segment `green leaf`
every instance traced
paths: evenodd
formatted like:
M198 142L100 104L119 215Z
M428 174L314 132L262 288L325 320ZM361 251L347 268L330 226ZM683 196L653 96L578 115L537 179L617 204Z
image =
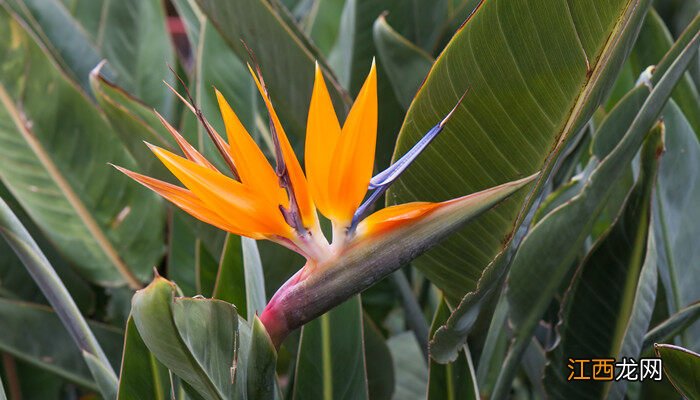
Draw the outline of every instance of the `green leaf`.
M117 2L111 1L106 3L101 15L99 35L94 39L99 47L103 57L107 59L116 77L116 81L127 91L151 106L161 110L164 115L168 115L173 101L172 93L162 84L163 80L173 83L174 79L167 66L174 63L175 53L169 33L166 26L164 2L157 0L122 0Z
M363 337L363 317L360 297L356 296L302 327L294 383L293 399L368 399L368 388Z
M357 95L364 81L376 51L372 37L372 26L377 18L384 13L388 13L391 19L403 24L405 22L401 19L411 7L405 2L393 0L363 1L353 0L346 0L340 23L338 39L329 58L329 62L333 69L338 75L339 80L352 96Z
M102 361L87 351L83 351L82 354L88 367L96 382L99 390L105 399L109 399L116 398L117 394L118 382L117 378L112 370L110 366L106 366Z
M435 55L439 53L457 31L461 28L464 23L478 7L482 0L438 0L434 2L419 2L414 9L415 29L415 42L428 52Z
M11 210L21 222L42 251L53 267L78 307L83 314L89 314L93 312L95 305L95 294L87 282L81 278L60 254L52 244L47 240L0 181L0 198L7 202ZM6 298L36 303L48 304L40 289L33 280L21 261L5 241L0 240L0 295Z
M696 302L682 309L654 327L647 332L644 339L643 350L645 352L651 349L654 343L671 341L677 335L697 320L700 316L700 302Z
M176 146L175 141L158 118L153 109L128 93L122 88L108 81L101 73L101 65L90 72L90 83L92 91L111 126L139 165L139 171L149 176L172 181L171 175L163 165L144 143L144 141L171 150Z
M3 384L1 378L0 381L0 400L7 400L7 397L4 390Z
M692 40L662 77L649 95L620 142L610 154L601 161L589 178L581 194L564 206L557 209L536 225L524 241L513 261L508 292L512 319L517 335L495 391L504 391L511 380L525 343L529 339L538 320L546 308L576 256L575 250L580 248L592 228L592 224L602 209L606 199L613 192L614 184L624 173L646 133L658 117L675 85L683 74L700 43L700 34L695 33ZM532 273L548 277L545 284L528 280Z
M440 364L431 358L429 366L428 397L429 400L455 399L471 399L475 400L480 399L479 392L476 385L476 375L468 347L464 346L456 360L447 364ZM434 315L430 333L431 337L439 327L446 321L450 314L450 311L444 299L442 299Z
M637 76L649 66L659 63L673 44L673 37L666 26L663 20L653 8L646 17L633 51L630 56L630 62L633 74ZM680 80L672 95L672 97L686 116L693 129L700 134L700 95L689 73L686 73L684 77Z
M566 381L570 371L566 366L570 358L576 359L589 357L621 359L625 357L638 359L641 352L643 337L647 330L654 305L657 280L656 253L650 219L653 187L658 167L657 157L663 147L661 132L655 132L647 141L643 149L642 171L638 182L626 203L625 209L606 234L598 240L593 249L579 266L564 297L559 315L561 320L558 330L561 338L556 348L549 356L550 363L546 373L545 385L550 396L561 398L621 398L624 394L624 387L621 382L589 381Z
M408 109L415 95L434 61L431 56L402 36L391 27L382 14L375 22L373 28L373 37L379 58L380 64L385 71L395 95L404 110Z
M655 349L657 356L661 358L663 362L663 367L665 374L680 394L685 398L692 400L700 399L700 355L684 348L677 346L666 344L656 344Z
M132 303L132 317L140 335L146 345L159 361L188 384L195 394L207 399L232 399L236 391L243 390L241 386L232 383L232 369L236 363L238 320L235 307L222 301L199 298L190 298L176 297L177 287L170 282L158 276L148 287L135 293Z
M501 369L505 356L510 338L507 328L508 304L507 300L502 293L492 316L485 342L482 348L478 363L477 374L477 382L480 393L483 397L489 398L496 380Z
M73 81L78 82L85 93L90 93L88 78L90 72L102 59L98 47L83 30L79 22L70 14L68 9L58 0L8 0L1 5L13 14L15 19L23 21L26 26L32 30L51 56L70 77ZM114 74L108 66L105 71L110 77ZM99 11L95 17L99 22ZM95 0L94 4L101 3Z
M212 297L234 304L240 310L239 314L243 319L248 319L246 292L245 269L243 257L242 238L236 235L231 234L227 234L219 264L219 267Z
M117 399L122 400L145 398L157 400L167 400L170 395L170 380L168 370L155 358L141 338L132 317L127 320L124 346Z
M579 249L590 232L596 219L615 187L613 183L622 177L645 137L657 119L673 88L683 74L698 45L698 35L694 35L693 41L687 45L682 53L659 81L649 95L620 142L610 154L600 162L594 158L590 162L598 164L587 180L582 192L564 206L557 208L533 228L523 241L512 262L508 295L517 338L505 368L506 374L512 374L519 359L530 340L533 329L574 260ZM450 359L455 346L463 341L470 326L453 329L461 314L467 316L468 307L460 310L450 318L456 320L435 336L434 345L439 359ZM528 279L533 275L547 277L545 282Z
M242 237L241 240L242 253L245 276L247 315L252 316L261 314L267 303L266 298L262 264L256 241L249 238Z
M228 234L222 254L213 297L230 302L246 312L238 314L245 319L251 318L251 324L253 316L261 314L266 304L265 285L261 260L256 241L252 239Z
M365 80L377 52L373 39L373 26L377 18L388 11L390 20L402 25L406 22L404 17L412 8L412 3L399 0L384 0L368 1L346 0L340 24L338 40L329 57L329 63L338 76L339 81L349 92L353 96L357 95ZM389 165L391 154L395 144L396 136L403 120L405 112L396 98L390 85L388 74L380 62L377 69L378 101L379 105L377 147L375 165L381 169Z
M421 350L414 336L411 332L404 332L390 338L387 343L393 359L393 368L396 375L395 379L396 383L393 399L400 400L424 400L426 397L428 382L428 369L426 365L422 360L423 358Z
M448 326L468 326L467 316L504 273L516 231L550 174L550 170L569 141L584 126L608 91L634 41L650 0L619 0L596 3L595 8L586 0L550 2L532 0L513 3L506 0L482 1L437 59L409 109L397 142L393 159L398 159L453 108L465 91L470 91L441 134L391 189L387 197L392 205L414 200L437 202L488 187L542 170L534 190L520 193L466 227L424 257L416 260L415 265L446 294L448 302L455 304L467 294L471 293L448 321Z
M167 264L168 278L175 281L186 296L193 296L197 294L204 294L209 295L213 292L216 282L219 264L212 254L221 254L226 233L196 219L178 208L173 207L169 222L170 228Z
M173 81L167 67L174 62L174 50L166 27L164 5L158 0L103 1L100 8L81 8L89 13L72 15L59 0L10 0L10 5L37 34L43 44L57 60L85 90L89 92L89 73L103 58L108 61L108 77L151 106L162 110L167 116L172 105L172 94L162 84L162 80ZM92 24L98 20L97 27L83 28L83 23Z
M425 361L429 358L428 349L428 342L430 334L430 329L423 310L409 281L404 271L398 270L391 275L391 280L400 300L402 306L404 318L406 325L414 334L423 352Z
M523 356L522 363L526 377L532 387L532 391L536 397L542 399L547 398L544 386L543 378L547 361L544 348L537 338L532 338L532 339Z
M0 298L0 328L4 333L0 337L0 349L16 357L40 368L51 372L63 378L87 388L97 390L98 386L84 359L80 350L56 313L46 306L8 300ZM111 361L113 365L118 365L121 353L121 345L123 341L123 333L118 329L101 324L90 322L89 327Z
M169 217L168 226L168 244L167 265L168 279L175 282L185 296L193 296L197 294L197 289L195 273L195 248L197 239L194 233L186 221L190 216L178 209L174 209Z
M63 3L66 9L82 26L90 35L97 36L98 30L99 32L100 22L99 15L101 14L104 2L100 1L86 0L62 0Z
M18 383L14 390L18 389L24 399L55 399L60 398L66 385L65 379L49 371L40 368L19 359L13 358L14 364L14 368L19 376ZM12 392L13 388L9 386L10 382L9 379L4 382L7 386L8 396L12 396Z
M251 337L251 345L248 357L247 390L248 398L256 400L271 400L275 398L275 370L277 358L277 352L264 326L258 317L253 314L252 330Z
M700 259L700 249L691 238L700 235L700 226L691 222L700 218L700 211L696 205L700 200L700 144L688 121L677 107L671 107L664 116L667 130L666 153L660 167L656 196L658 200L654 213L659 222L655 228L655 232L659 251L659 264L660 276L667 296L669 313L674 313L700 298L700 280L692 266ZM683 336L681 344L694 348L700 343L699 328L695 327Z
M217 132L225 134L225 129L215 94L215 88L223 94L243 124L262 149L272 148L271 138L258 114L258 104L261 99L246 66L231 49L200 9L195 0L176 0L174 3L185 24L192 51L194 64L189 84L189 89L199 107ZM211 161L220 169L227 170L228 168L201 124L193 113L185 112L180 132Z
M70 336L81 351L89 353L102 365L101 372L115 376L107 357L68 291L53 268L29 233L5 202L0 197L0 236L9 244L57 314Z
M248 61L249 57L241 42L242 39L254 52L259 63L278 114L290 136L299 138L303 136L314 76L314 61L318 61L325 72L326 81L339 114L343 115L349 99L330 72L324 61L291 20L285 9L275 2L260 0L247 0L231 2L225 2L213 0L196 0L204 13L241 60Z
M83 94L60 72L29 34L0 9L0 34L7 39L0 46L3 73L0 78L0 156L3 160L0 178L39 227L67 258L74 263L84 277L96 283L114 285L127 281L133 287L140 286L139 278L145 278L162 255L163 201L107 166L108 161L133 169L133 161L100 114Z
M312 40L314 44L323 55L328 56L333 46L336 42L338 35L341 16L344 6L345 0L307 0L300 3L295 9L294 15L301 11L303 15L300 24L305 34ZM300 10L303 6L304 9Z
M194 243L194 259L195 281L196 293L207 297L211 297L216 283L216 279L218 268L218 263L214 257L208 252L205 245L202 240L196 239Z
M365 354L365 361L367 372L367 382L369 398L375 400L390 399L394 391L395 385L394 373L391 354L384 338L379 329L365 311L363 317L364 348ZM363 293L363 301L366 295Z

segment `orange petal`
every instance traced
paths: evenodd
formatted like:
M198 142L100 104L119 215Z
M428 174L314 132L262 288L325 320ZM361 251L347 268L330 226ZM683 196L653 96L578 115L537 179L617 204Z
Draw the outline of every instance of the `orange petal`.
M325 83L322 71L316 62L315 81L309 111L307 122L305 149L305 159L306 175L312 196L321 213L330 218L333 209L333 205L328 196L330 171L332 166L333 153L342 132L328 91Z
M404 204L388 207L378 211L365 218L358 226L357 231L357 236L366 236L387 231L413 222L443 205L451 204L448 202L439 203L423 202L413 202Z
M120 171L136 181L160 195L194 217L208 224L215 226L220 229L236 234L251 237L257 239L264 238L258 233L249 231L235 225L232 221L228 221L212 210L191 192L180 187L143 175L128 170L118 166L114 166Z
M201 166L158 147L151 146L152 150L170 171L205 204L227 220L231 219L247 230L265 235L276 235L287 237L291 236L291 229L284 220L276 204L271 203L250 190L245 185L222 174Z
M186 157L190 160L198 164L209 168L213 170L217 169L184 138L175 128L156 111L155 113L162 123L173 137L176 141Z
M242 182L261 195L267 196L270 200L286 207L288 203L286 192L280 187L278 177L261 150L242 124L233 110L220 92L216 89L216 94L219 106L225 125L231 154Z
M264 100L269 114L274 126L281 149L285 164L288 170L298 204L304 224L308 228L317 226L318 222L314 203L309 190L307 182L298 160L291 146L268 96L267 96L263 87L250 65L248 65L249 70L254 79L258 89Z
M377 128L377 93L376 68L373 61L371 69L362 87L342 128L342 132L332 157L333 161L332 174L329 181L329 200L333 205L333 209L329 217L343 224L349 223L355 211L360 205L366 194L373 170L375 152Z
M228 144L223 140L221 136L208 121L206 118L202 117L201 122L204 126L205 130L212 140L226 163L234 175L235 178L238 178L238 172L230 153ZM168 87L187 107L196 117L199 120L201 116L196 108L173 88L173 87L166 82L164 82Z

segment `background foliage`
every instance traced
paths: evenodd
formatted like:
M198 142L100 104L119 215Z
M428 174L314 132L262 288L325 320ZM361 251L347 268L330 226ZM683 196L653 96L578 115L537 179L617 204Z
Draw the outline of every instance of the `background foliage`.
M489 0L228 0L0 0L0 237L0 399L149 398L268 399L680 398L698 398L700 335L700 246L700 63L697 57L700 3L696 0L525 1ZM223 132L212 85L221 91L269 157L273 148L264 110L245 66L248 56L240 40L253 48L290 139L301 157L315 61L321 65L341 120L358 91L374 57L379 68L379 124L377 171L405 152L452 108L465 89L471 90L443 133L387 194L386 203L448 200L543 170L532 190L512 197L400 271L295 332L276 353L257 316L278 287L304 264L300 257L279 246L222 233L189 217L108 166L107 162L173 181L141 141L173 149L175 145L153 110L160 112L211 160L222 163L202 129L162 81L181 89L184 83L216 129ZM566 382L568 357L638 357L662 356L666 375L663 382ZM133 295L151 279L154 266L160 276L148 288ZM185 80L178 83L169 66Z

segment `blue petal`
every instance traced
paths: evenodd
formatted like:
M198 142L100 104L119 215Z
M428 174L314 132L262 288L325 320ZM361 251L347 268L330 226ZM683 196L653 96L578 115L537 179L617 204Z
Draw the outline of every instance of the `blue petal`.
M449 120L461 103L468 90L458 101L451 111L436 125L432 128L405 154L397 161L386 169L375 176L370 180L369 189L376 189L385 185L389 185L395 181L408 167L443 129L445 125Z
M442 130L442 125L439 124L435 126L425 135L405 154L397 161L386 169L373 177L370 181L369 185L369 189L375 189L381 186L390 184L397 179L400 175L418 156Z
M369 190L374 190L367 200L356 210L350 228L351 233L357 225L367 214L370 210L372 205L380 198L393 182L395 182L399 177L442 130L461 103L468 91L468 89L458 101L451 111L436 125L432 128L405 154L396 162L383 171L373 177L370 181L369 186Z

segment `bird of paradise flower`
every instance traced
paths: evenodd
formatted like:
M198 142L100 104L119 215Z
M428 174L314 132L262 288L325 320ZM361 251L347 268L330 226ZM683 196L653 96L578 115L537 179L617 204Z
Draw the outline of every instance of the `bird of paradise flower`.
M185 157L179 156L165 149L148 144L152 151L185 187L176 186L117 166L120 171L157 193L197 219L234 234L276 242L304 256L308 262L273 297L260 318L277 346L288 332L363 289L424 251L472 216L484 211L530 182L535 175L477 193L442 202L416 202L392 206L370 213L374 204L442 130L461 103L463 95L453 109L405 154L388 168L373 177L378 114L376 67L374 63L341 128L320 68L316 65L314 85L308 114L305 147L305 173L295 154L274 108L259 68L248 67L268 111L276 164L274 169L218 89L216 94L228 141L224 140L191 102L179 97L201 122L230 171L223 174L158 113L160 120L177 142ZM382 242L411 237L421 236L387 256L378 248ZM374 272L358 267L353 276L339 277L337 269L358 260L365 266L380 265ZM311 285L336 280L331 296L325 296L317 290L312 301L307 300ZM331 221L333 234L330 243L321 230L318 212ZM330 279L335 265L336 274Z

